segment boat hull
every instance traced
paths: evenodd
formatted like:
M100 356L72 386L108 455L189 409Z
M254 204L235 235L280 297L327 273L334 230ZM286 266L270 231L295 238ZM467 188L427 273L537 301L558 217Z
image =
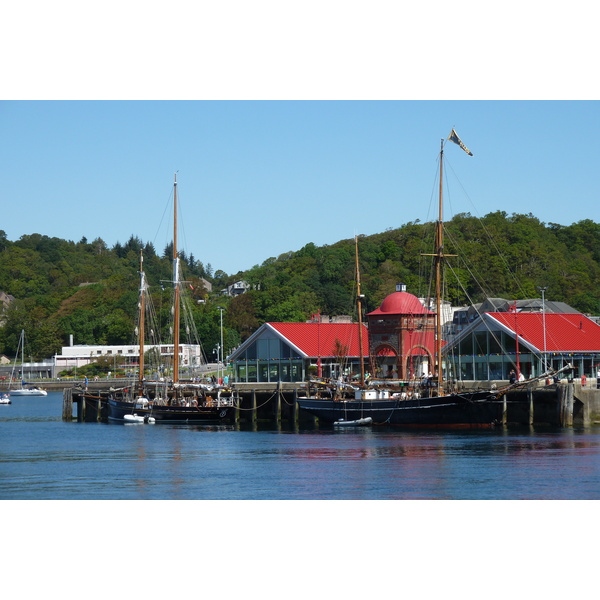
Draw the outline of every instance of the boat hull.
M397 399L357 400L353 399L341 400L314 398L298 398L298 406L327 424L342 421L355 421L371 417L373 425L378 425L426 428L490 428L502 422L503 401L496 399L487 392L478 392L469 394L456 394L445 396L405 400Z
M16 390L9 390L9 394L14 397L19 396L25 397L34 396L47 396L47 391L38 389L20 389Z
M141 407L132 402L126 402L113 399L109 399L108 402L109 413L108 420L118 422L127 422L126 415L131 415L135 414L141 417L150 417L154 418L156 423L178 423L191 424L214 423L226 421L234 407L230 406L220 406L206 407L150 405L146 408Z

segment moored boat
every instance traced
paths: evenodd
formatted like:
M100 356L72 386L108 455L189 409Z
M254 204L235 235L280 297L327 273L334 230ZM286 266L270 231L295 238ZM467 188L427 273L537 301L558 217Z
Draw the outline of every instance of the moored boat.
M9 394L12 396L22 396L26 397L35 396L47 396L47 391L42 389L35 386L29 387L22 383L22 387L17 389L9 390Z
M12 396L28 397L33 396L47 396L47 391L42 389L37 386L28 384L21 377L20 386L15 389L9 389L9 395ZM14 375L17 363L17 359L19 354L19 349L21 352L21 374L24 378L23 367L24 369L24 357L25 335L24 329L21 333L17 350L17 354L15 358L15 361L11 375L11 380L14 379Z
M387 425L424 428L490 428L503 422L504 402L503 396L511 390L551 376L555 371L549 371L538 377L515 383L499 389L458 390L451 382L443 380L442 339L441 309L442 305L442 267L448 254L444 251L442 181L445 140L442 140L440 154L439 181L439 216L436 223L434 253L425 255L433 258L433 270L435 278L435 313L431 313L435 321L435 350L432 354L433 371L435 375L420 383L413 379L405 381L365 381L364 370L361 363L361 378L358 385L349 385L340 381L327 384L316 382L309 386L306 397L297 399L299 407L326 423L340 424L370 418L373 425ZM359 326L361 319L361 302L359 270L357 257L356 267ZM453 129L448 139L455 143L472 156ZM421 325L415 322L412 326L417 330ZM568 370L573 367L569 365L560 370ZM360 348L361 361L364 353Z
M341 419L334 422L334 426L345 427L354 427L367 426L373 424L373 420L370 416L365 418L361 418L354 420L349 420Z
M153 424L156 422L154 417L138 415L137 412L133 414L124 414L124 421L128 423L146 423Z
M180 304L182 292L182 282L180 274L180 260L177 248L177 181L175 176L173 196L174 216L173 245L173 374L171 381L147 381L144 374L145 311L147 296L147 285L143 268L143 258L140 259L139 326L139 375L137 383L132 389L115 391L108 397L109 421L118 422L133 421L133 415L146 419L153 419L157 423L177 423L196 424L220 422L228 418L236 405L238 395L231 387L217 385L210 385L189 381L180 381L179 375L180 319Z
M130 421L130 416L135 415L142 418L153 418L156 423L180 423L189 424L216 423L225 421L230 415L236 404L237 397L232 390L221 390L212 395L200 390L188 389L184 384L175 389L168 390L168 396L154 396L149 392L148 397L126 398L118 398L116 394L108 398L109 420L115 422L123 422Z

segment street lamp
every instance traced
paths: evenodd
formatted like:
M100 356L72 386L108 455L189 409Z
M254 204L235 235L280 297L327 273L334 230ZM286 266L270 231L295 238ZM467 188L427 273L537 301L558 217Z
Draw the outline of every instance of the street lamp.
M220 306L216 307L220 312L220 348L221 356L219 365L219 369L222 369L223 361L223 314L224 308Z
M547 364L546 341L546 333L545 310L545 292L548 287L537 287L541 291L542 297L542 313L543 335L543 344L544 366L544 372L547 372Z

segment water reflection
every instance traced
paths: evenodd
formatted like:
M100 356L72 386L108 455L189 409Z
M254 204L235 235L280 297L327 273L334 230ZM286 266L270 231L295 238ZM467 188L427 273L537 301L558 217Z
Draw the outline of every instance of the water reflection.
M357 430L307 427L291 428L260 422L241 425L162 425L130 427L93 423L61 423L60 418L60 398L53 404L22 404L9 414L0 411L0 498L31 499L333 499L596 499L600 498L600 428L558 430L547 428L498 429L493 431L426 432L363 428Z

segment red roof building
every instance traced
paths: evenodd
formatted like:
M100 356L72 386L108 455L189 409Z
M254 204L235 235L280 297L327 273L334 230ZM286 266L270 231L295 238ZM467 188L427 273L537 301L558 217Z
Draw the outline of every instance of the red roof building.
M577 376L595 377L600 363L600 326L593 320L580 313L506 312L492 312L483 314L444 348L445 361L452 377L468 380L508 380L510 370L521 371L526 378L539 375L551 368L557 370L571 363Z
M502 326L518 334L520 343L534 351L557 353L595 353L600 352L600 326L584 315L579 313L565 314L519 313L505 313L488 313L489 318L495 319Z
M376 377L399 379L408 379L426 374L434 363L435 345L435 314L426 308L417 297L405 291L405 287L401 284L396 292L389 295L385 298L380 307L367 315L369 334L369 348L373 363L372 367Z
M349 377L360 375L359 325L354 323L265 323L228 357L234 366L236 382L289 382L306 380L311 369L321 376L335 378L341 375ZM368 360L368 332L363 324L363 360Z

